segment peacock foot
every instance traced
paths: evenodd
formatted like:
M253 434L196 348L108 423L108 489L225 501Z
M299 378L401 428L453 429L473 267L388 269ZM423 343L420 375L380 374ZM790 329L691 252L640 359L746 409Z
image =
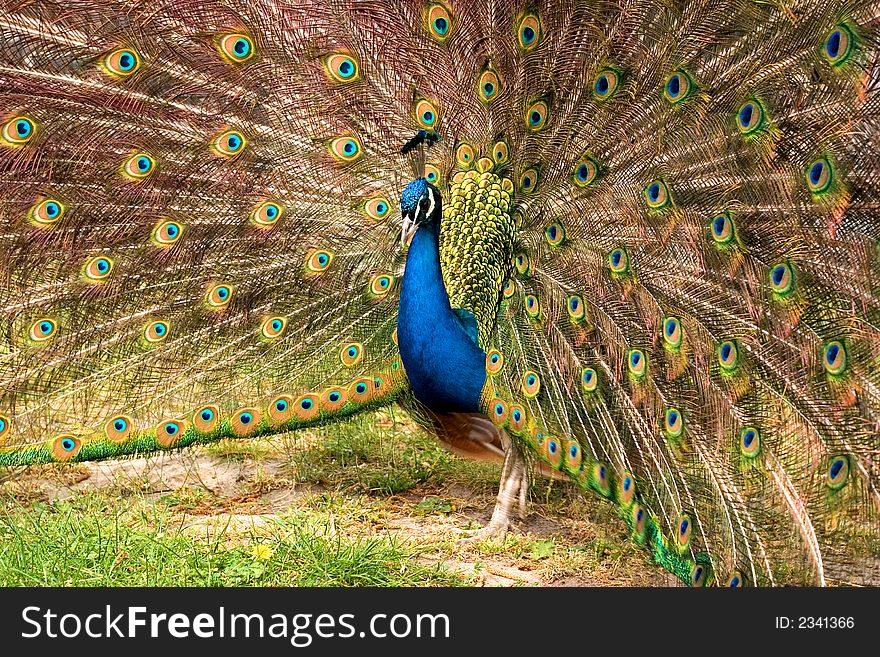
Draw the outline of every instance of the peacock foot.
M518 506L518 514L519 519L525 519L528 487L528 471L525 460L515 442L511 442L506 452L499 491L491 519L487 526L473 530L463 530L465 537L459 539L458 544L476 543L487 540L503 541L511 525L511 517L514 505Z

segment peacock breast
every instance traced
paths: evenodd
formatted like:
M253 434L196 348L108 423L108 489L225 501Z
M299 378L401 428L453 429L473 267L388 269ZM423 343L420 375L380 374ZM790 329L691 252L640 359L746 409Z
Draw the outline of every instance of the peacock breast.
M513 205L513 183L508 179L502 177L481 160L476 169L458 173L453 178L444 208L440 231L440 256L444 284L453 308L465 308L477 319L480 347L487 348L496 319L503 282L508 278L511 266L516 225L511 212Z

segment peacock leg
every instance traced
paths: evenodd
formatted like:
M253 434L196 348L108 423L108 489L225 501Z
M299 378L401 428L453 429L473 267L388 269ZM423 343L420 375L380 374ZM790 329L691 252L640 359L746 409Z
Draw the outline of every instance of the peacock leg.
M528 484L528 468L524 457L516 441L509 441L506 452L499 490L492 516L487 526L477 530L466 530L467 536L459 542L474 542L491 539L503 540L509 528L511 516L515 504L518 504L518 514L521 519L525 519L526 511Z

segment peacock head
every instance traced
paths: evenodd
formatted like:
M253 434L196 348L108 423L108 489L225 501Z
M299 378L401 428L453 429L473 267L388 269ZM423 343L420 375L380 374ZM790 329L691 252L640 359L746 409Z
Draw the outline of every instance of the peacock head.
M423 178L419 178L409 183L401 195L401 208L403 220L401 243L404 246L416 231L420 225L439 225L441 214L441 195L439 190Z

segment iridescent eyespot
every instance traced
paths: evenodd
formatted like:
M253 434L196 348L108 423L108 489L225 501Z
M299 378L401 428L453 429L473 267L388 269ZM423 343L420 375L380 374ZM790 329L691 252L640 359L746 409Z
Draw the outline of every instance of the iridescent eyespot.
M137 153L129 158L123 165L122 174L129 178L136 180L144 179L152 173L155 167L155 161L151 156L145 153Z
M636 504L632 507L630 514L632 525L633 535L637 541L642 541L645 537L647 525L647 513L640 505Z
M530 272L530 260L527 254L523 253L518 253L514 258L514 265L517 271L521 275L528 275Z
M131 75L139 69L141 65L140 55L134 50L127 48L122 48L114 51L105 56L102 61L104 70L110 75L120 77L125 77Z
M795 279L793 270L788 262L780 262L772 267L769 273L769 278L771 289L779 295L783 296L787 295L793 290Z
M753 427L746 427L741 430L739 443L741 454L746 457L753 458L760 454L761 438L759 430Z
M414 110L414 114L418 123L424 128L431 129L436 126L438 119L438 112L434 104L427 100L422 99L415 104Z
M11 432L12 427L9 418L0 414L0 448L4 445L7 437Z
M667 101L673 104L679 103L689 96L692 90L693 85L688 75L682 71L676 71L667 78L664 85L663 94Z
M169 248L179 240L183 233L183 227L179 222L168 220L163 220L154 229L152 235L153 242L158 246Z
M348 367L352 367L360 363L363 357L363 345L359 343L345 343L340 350L340 357L342 364Z
M111 419L106 423L104 428L105 434L110 441L116 443L125 441L130 434L133 428L133 421L128 417L123 415Z
M739 365L739 352L737 343L733 340L728 340L720 343L717 352L717 357L719 365L724 372L731 373L735 371Z
M569 295L566 300L566 310L571 320L577 323L585 319L586 311L582 297L578 295Z
M19 146L25 144L33 137L36 131L36 125L33 120L25 116L20 115L12 118L5 123L1 132L2 138L8 145Z
M746 582L745 578L740 571L734 570L728 578L726 586L728 588L743 588Z
M509 147L505 141L498 141L493 145L492 155L497 165L503 165L507 163L509 159Z
M490 418L496 426L502 426L507 422L508 416L508 408L506 403L500 399L496 398L489 401Z
M680 550L685 550L689 545L693 527L691 517L686 514L682 514L678 519L676 523L676 543Z
M156 440L162 447L169 448L174 446L185 432L188 427L187 422L173 421L165 421L159 424L156 428Z
M503 297L506 299L510 299L514 295L516 290L516 286L513 280L509 279L505 283L503 290Z
M629 261L628 254L625 248L620 247L611 251L608 256L609 267L612 273L616 275L625 275L629 270Z
M32 324L28 332L30 339L35 342L44 342L54 337L57 330L57 325L54 320L47 318L42 318Z
M565 240L565 230L563 225L559 222L553 222L545 231L545 238L550 246L556 247L561 245Z
M316 396L311 394L305 394L294 400L292 407L292 414L298 419L302 421L307 421L312 419L319 413L320 409Z
M846 482L848 477L850 466L848 457L844 456L835 456L830 462L827 473L827 482L830 488L835 489L841 488Z
M251 214L251 219L254 224L262 228L271 228L281 219L284 213L284 207L273 201L266 201L261 203L255 208Z
M529 106L526 113L526 127L531 131L539 131L545 127L549 118L549 105L544 101L538 101Z
M521 193L529 193L535 190L538 180L538 171L534 168L529 168L521 174L519 182L519 188Z
M563 459L561 464L565 470L572 474L576 474L580 472L582 464L583 454L581 447L576 440L568 439L562 443L561 450Z
M103 282L109 277L112 272L114 264L111 259L103 256L97 256L89 259L84 266L83 272L84 276L88 282L97 283Z
M461 143L456 150L456 160L458 165L463 168L468 168L473 164L474 156L474 149L469 143Z
M351 162L357 159L362 154L362 150L360 142L357 138L344 136L333 139L330 143L330 153L337 159L344 162Z
M847 354L843 343L839 340L832 340L824 345L823 350L823 366L828 373L835 376L843 374L847 367Z
M384 297L392 290L395 282L395 276L388 274L376 274L370 279L369 290L371 294L377 297Z
M206 298L207 303L210 308L219 309L226 308L232 297L232 287L225 284L220 284L212 287L207 293Z
M635 480L632 474L626 471L621 477L619 481L618 494L618 499L623 507L628 507L634 498L636 490L636 485Z
M347 391L341 387L331 387L322 392L320 396L321 405L325 411L333 412L342 407L347 402Z
M261 326L261 334L264 338L273 339L281 336L285 331L287 323L287 318L280 316L273 316L264 320Z
M617 91L619 84L619 76L617 72L612 69L607 69L600 72L595 78L593 86L593 92L595 97L600 100L604 100L610 98Z
M607 497L612 492L609 483L609 472L607 467L602 463L597 463L593 466L592 475L592 481L595 487L599 492Z
M756 100L750 100L741 105L737 113L737 125L741 133L745 135L750 135L761 129L764 123L765 115L763 106Z
M351 82L359 79L359 67L357 59L351 55L345 54L335 54L325 57L325 69L332 79L339 82Z
M496 349L492 349L487 353L486 360L486 369L489 374L496 374L501 371L504 361L503 354Z
M664 207L669 203L670 197L667 185L663 180L658 179L651 182L644 190L644 195L648 206L652 209L660 209Z
M247 407L236 410L232 415L230 419L230 427L235 435L242 437L248 435L257 429L262 418L260 409Z
M664 343L673 350L677 349L681 346L683 339L683 334L681 324L678 318L669 316L663 319L663 335Z
M307 253L306 266L309 271L316 273L320 273L326 271L330 265L333 259L333 254L326 250L314 249Z
M594 368L589 367L582 370L580 380L582 389L586 392L593 392L597 389L599 382L598 374Z
M527 14L521 20L518 27L518 38L520 46L525 50L529 50L535 47L540 42L541 29L541 25L538 17L532 14Z
M527 370L522 377L521 389L524 396L530 399L534 399L539 394L541 387L541 383L539 375L535 372L530 370Z
M704 587L709 583L711 570L708 564L700 563L698 562L693 564L690 573L690 585L695 588L700 588Z
M684 430L684 421L681 412L676 408L671 407L666 410L664 418L664 431L669 438L679 438L682 434Z
M350 400L358 404L368 403L372 398L374 383L370 378L365 377L356 380L350 384L347 393Z
M426 181L432 184L437 184L441 178L440 169L436 166L432 164L425 164L425 177Z
M599 169L595 161L589 158L585 158L578 162L575 166L573 177L575 184L581 187L587 187L595 181L598 175Z
M486 70L480 76L478 82L478 90L481 98L485 103L490 103L496 99L500 95L502 88L499 76L492 70Z
M540 317L540 305L536 296L532 294L529 294L524 297L524 304L526 312L532 319Z
M47 227L54 225L63 217L66 209L62 203L53 199L46 199L39 202L29 210L28 217L35 223L40 226Z
M218 44L220 52L230 61L234 63L240 63L249 60L254 54L254 47L251 38L242 34L229 34L221 37Z
M377 197L367 201L364 205L364 210L371 219L377 222L383 221L389 214L391 206L387 198L383 197Z
M149 343L155 344L166 340L170 331L168 322L162 321L153 321L146 325L144 329L144 339Z
M212 149L219 155L229 158L239 155L245 148L247 141L241 132L233 130L227 130L218 135L212 142Z
M69 434L64 434L55 438L52 444L52 450L54 458L59 461L68 461L74 458L79 452L82 446L81 440Z
M838 25L826 36L822 50L825 59L834 66L839 66L845 63L850 57L853 47L853 37L852 33L848 27L844 25Z
M280 395L273 399L268 405L267 414L269 418L270 424L276 427L281 424L285 423L292 417L293 413L294 402L291 397L284 395Z
M807 184L811 192L816 194L820 194L825 191L831 186L833 179L833 173L832 168L827 158L820 158L810 164L807 169Z
M522 432L525 428L527 419L526 411L524 407L519 405L511 405L509 413L509 428L516 433Z
M220 413L219 408L215 405L209 405L201 408L194 413L192 419L193 424L196 430L202 433L209 433L215 430L220 420Z
M728 212L712 217L710 224L712 237L715 242L720 245L728 244L735 238L735 229L733 220Z
M435 4L430 6L427 19L428 29L429 33L437 40L443 42L448 38L452 30L453 25L450 13L443 5Z
M636 380L643 379L647 371L647 357L641 349L630 349L627 354L627 366L630 373Z

